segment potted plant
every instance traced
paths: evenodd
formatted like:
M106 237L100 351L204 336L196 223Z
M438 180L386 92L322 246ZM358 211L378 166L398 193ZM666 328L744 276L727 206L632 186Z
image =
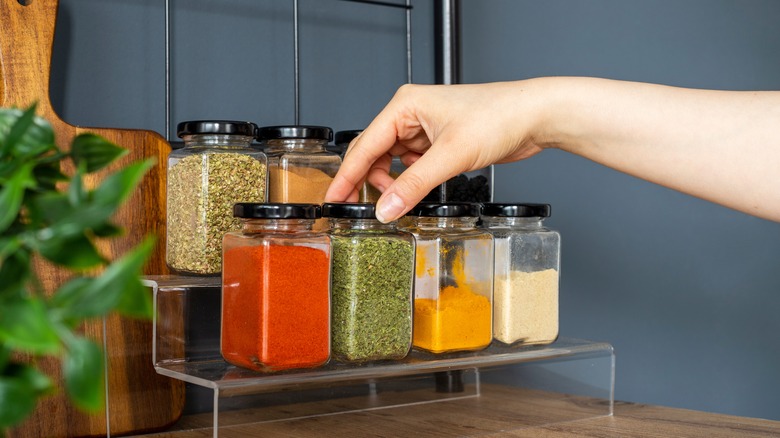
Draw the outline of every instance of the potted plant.
M35 105L25 110L0 108L0 433L23 420L31 413L39 398L56 390L53 380L36 367L36 360L46 355L60 359L65 391L77 407L90 412L98 411L104 407L104 357L100 347L78 331L83 322L116 311L132 317L149 318L152 313L151 298L140 282L140 272L154 245L153 239L149 237L115 261L106 260L94 243L120 235L123 231L111 221L112 215L130 195L149 168L154 165L152 159L134 163L106 176L95 188L87 188L84 177L102 169L128 152L93 133L77 135L66 152L55 144L53 130L47 121L35 116ZM40 279L36 267L49 263L72 274L64 284L46 285ZM75 169L66 175L62 167Z

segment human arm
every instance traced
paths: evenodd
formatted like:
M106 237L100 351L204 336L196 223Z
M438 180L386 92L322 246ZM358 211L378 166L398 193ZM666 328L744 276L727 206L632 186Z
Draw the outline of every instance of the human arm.
M780 221L780 92L764 92L699 90L603 79L559 77L474 85L432 86L404 86L353 144L327 195L328 200L355 200L355 190L365 177L383 193L378 203L381 220L391 220L406 212L436 186L459 173L493 164L525 159L547 148L559 148L632 175L763 218ZM390 154L400 156L410 167L394 181L389 175Z

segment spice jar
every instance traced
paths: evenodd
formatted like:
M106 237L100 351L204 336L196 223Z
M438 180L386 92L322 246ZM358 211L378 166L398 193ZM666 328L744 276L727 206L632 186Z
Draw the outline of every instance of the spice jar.
M410 350L412 338L412 290L414 266L414 239L411 234L397 230L394 223L383 224L376 219L374 203L325 203L323 207L323 217L329 218L332 250L332 314L331 327L332 357L345 362L362 362L387 359L400 359L406 356Z
M326 149L339 155L343 159L345 155L351 141L359 135L363 130L347 130L345 131L337 131L334 136L334 144L327 147Z
M240 203L235 205L234 214L243 221L241 231L227 233L224 238L224 263L222 281L221 353L226 361L237 366L263 371L316 367L325 363L329 359L330 313L330 244L327 234L312 231L313 222L321 215L320 206L312 204L270 204Z
M340 131L336 132L334 141L336 146L342 151L341 156L343 158L352 140L354 140L363 130L348 130L346 131ZM364 203L376 203L381 195L380 191L366 181L363 184L359 192L359 202Z
M269 202L322 204L325 194L341 163L341 158L336 154L325 149L326 144L332 139L333 135L331 128L317 126L273 126L258 128L257 138L264 146L268 156L269 174Z
M167 176L167 215L166 262L171 269L181 274L214 275L220 273L222 258L222 237L226 232L240 229L240 221L232 215L233 204L237 202L262 202L266 200L266 179L267 161L264 152L251 147L256 125L249 122L211 120L182 122L177 127L178 136L184 140L184 147L174 150L169 154Z
M491 234L476 227L481 204L473 203L423 203L413 208L408 215L411 219L411 225L405 229L412 233L416 240L415 291L413 331L413 344L416 348L435 353L481 349L487 347L492 339L493 242Z
M543 220L550 216L550 206L546 204L485 204L482 213L483 226L494 236L495 247L494 296L494 323L493 330L495 339L505 344L549 344L558 337L559 325L559 292L560 234L543 226Z
M493 193L492 189L493 185L493 167L489 166L485 168L459 174L432 190L423 200L423 202L476 202L483 203L492 201Z

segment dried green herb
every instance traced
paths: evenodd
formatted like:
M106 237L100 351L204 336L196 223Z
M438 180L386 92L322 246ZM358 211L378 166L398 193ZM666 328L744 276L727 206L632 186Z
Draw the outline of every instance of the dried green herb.
M414 264L414 250L412 241L379 233L375 235L358 234L336 230L332 231L332 356L339 360L357 362L385 359L399 359L405 357L411 345L412 327L412 283Z
M221 273L222 253L222 239L225 233L241 229L240 220L233 217L233 204L240 202L261 202L265 201L266 165L251 156L239 153L209 153L185 156L170 168L168 174L167 250L166 255L168 265L173 269L182 273L205 274L217 274Z

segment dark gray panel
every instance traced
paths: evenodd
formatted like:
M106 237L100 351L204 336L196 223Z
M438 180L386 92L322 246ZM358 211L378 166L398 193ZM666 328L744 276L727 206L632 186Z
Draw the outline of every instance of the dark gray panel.
M525 162L496 166L496 200L551 202L554 211L548 223L562 233L561 334L612 342L617 354L616 399L620 399L780 420L780 344L778 340L780 299L780 224L758 219L642 181L559 151L547 151ZM464 78L466 82L509 80L548 75L589 75L703 88L742 89L780 89L780 35L775 21L780 15L780 3L769 1L678 1L629 2L617 0L562 1L480 1L463 1Z

